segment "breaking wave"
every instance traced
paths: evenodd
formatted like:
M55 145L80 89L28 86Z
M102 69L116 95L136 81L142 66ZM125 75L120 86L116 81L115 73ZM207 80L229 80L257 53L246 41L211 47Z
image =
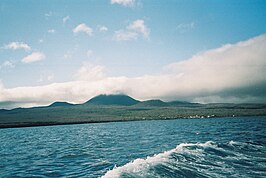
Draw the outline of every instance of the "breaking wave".
M203 143L184 143L177 145L174 149L167 151L145 158L146 159L139 158L120 167L115 167L107 172L101 178L124 178L147 177L266 177L266 151L264 146L257 143L246 143L231 141L227 143L217 143L210 141Z

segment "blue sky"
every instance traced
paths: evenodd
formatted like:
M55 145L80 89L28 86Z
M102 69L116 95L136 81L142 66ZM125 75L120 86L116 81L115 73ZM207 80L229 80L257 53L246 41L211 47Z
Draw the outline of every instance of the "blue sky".
M6 90L22 87L35 87L44 86L56 83L65 83L73 81L78 81L82 78L118 78L125 77L133 80L147 76L158 76L167 70L169 65L191 59L195 55L230 44L235 44L265 34L266 30L266 2L253 0L247 1L243 0L229 1L192 1L170 0L163 1L153 0L85 0L67 1L5 0L1 0L0 6L0 77L2 88ZM16 98L2 99L4 101L12 101L16 102ZM163 95L153 95L158 98L168 98ZM140 98L148 98L153 96L147 97L136 95ZM92 94L89 95L83 99L90 98ZM99 93L95 91L91 93Z

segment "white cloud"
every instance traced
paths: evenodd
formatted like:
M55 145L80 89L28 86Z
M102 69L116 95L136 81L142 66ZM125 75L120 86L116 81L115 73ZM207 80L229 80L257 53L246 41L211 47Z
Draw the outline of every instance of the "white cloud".
M14 63L8 60L4 61L1 65L0 63L0 69L3 68L14 68L15 67Z
M114 40L118 41L122 41L137 40L141 34L145 39L147 39L149 38L150 30L145 24L144 20L140 19L134 21L130 24L129 24L125 30L121 30L115 31L115 33L113 37Z
M4 102L5 101L9 101L17 103L16 107L29 107L39 105L46 105L54 101L66 101L76 103L80 103L84 102L93 96L104 93L106 94L110 94L120 89L120 83L122 84L124 82L124 78L109 78L105 80L89 81L74 81L62 83L54 83L46 85L41 86L29 87L18 87L10 89L5 89L4 87L0 88L0 101Z
M63 25L64 24L69 20L70 20L70 16L65 16L62 21L63 21Z
M37 42L42 43L45 41L43 39L38 39L40 40Z
M138 34L135 32L130 31L118 30L120 31L115 31L115 33L113 39L117 41L123 41L136 40L138 38Z
M132 78L126 77L107 77L103 66L95 65L88 63L84 63L77 72L75 81L65 82L33 87L20 87L7 89L2 86L0 89L0 100L20 103L20 106L32 104L38 105L46 103L47 104L57 100L67 101L77 103L81 103L98 94L125 93L130 95L138 99L148 99L152 98L169 99L174 99L204 102L266 102L266 69L265 71L266 62L265 58L266 54L266 34L241 42L234 44L228 44L216 49L209 50L198 54L187 60L181 61L166 66L167 72L162 72L158 75L146 75L139 77Z
M127 28L130 30L135 31L140 33L146 38L148 38L150 33L150 31L146 26L144 20L140 19L133 21Z
M179 24L176 29L181 33L184 33L191 30L195 28L195 23L193 22L189 23L187 23Z
M99 29L100 32L104 32L108 31L108 28L105 26L101 26Z
M104 73L105 67L98 65L94 65L88 62L84 62L80 69L77 72L75 76L78 79L76 80L85 81L94 81L101 80L105 78L105 71Z
M80 33L82 32L88 34L86 35L92 36L93 30L93 29L88 26L84 23L80 24L78 26L73 29L73 33L75 34Z
M50 29L46 32L50 33L54 33L57 32L53 29Z
M14 49L12 50L23 49L29 51L31 50L31 47L27 44L23 42L12 42L10 43L3 48L8 49Z
M205 97L204 94L208 93L209 95L214 94L219 95L223 91L225 96L231 90L237 90L240 88L246 88L248 87L266 83L266 72L265 68L266 62L265 58L266 54L266 35L262 35L236 44L228 44L216 49L209 50L205 52L198 54L187 60L175 63L168 66L175 74L182 74L178 82L183 88L186 88L186 92L180 91L187 96L196 97ZM251 89L249 93L251 95Z
M111 0L111 4L118 4L126 7L130 7L134 6L135 2L135 0Z
M29 55L23 58L22 61L24 63L30 63L38 61L45 59L45 55L43 53L39 52L34 52Z

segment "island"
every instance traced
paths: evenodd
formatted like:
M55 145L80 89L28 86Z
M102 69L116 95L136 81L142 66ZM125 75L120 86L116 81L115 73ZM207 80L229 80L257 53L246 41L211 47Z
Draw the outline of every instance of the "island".
M202 118L200 119L208 118L227 117L250 116L266 116L266 104L242 103L243 104L223 103L201 104L182 101L176 101L166 102L156 99L152 100L140 101L126 95L121 94L117 95L103 95L105 94L94 97L83 104L73 104L65 102L55 102L50 105L46 106L27 108L17 108L9 110L4 109L0 109L0 128L28 127L37 126L62 125L65 124L82 124L87 123L110 122L127 121L148 120L155 120L189 118Z

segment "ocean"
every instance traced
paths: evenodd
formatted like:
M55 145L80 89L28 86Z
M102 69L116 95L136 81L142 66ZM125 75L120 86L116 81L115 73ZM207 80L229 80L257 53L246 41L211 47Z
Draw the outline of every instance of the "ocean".
M156 178L193 177L266 177L266 117L236 117L234 118L183 119L119 122L84 124L21 128L0 129L0 177L92 177L114 178L118 177L125 178L138 178L143 177Z

